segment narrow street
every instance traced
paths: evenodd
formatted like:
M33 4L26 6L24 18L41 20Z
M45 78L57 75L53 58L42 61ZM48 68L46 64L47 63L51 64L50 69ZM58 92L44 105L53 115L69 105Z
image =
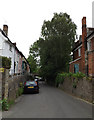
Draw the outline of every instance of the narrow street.
M92 116L92 105L76 98L67 94L61 90L60 89L45 85L46 84L40 83L40 93L38 94L25 94L21 96L16 104L12 106L8 112L3 112L3 118L91 118Z

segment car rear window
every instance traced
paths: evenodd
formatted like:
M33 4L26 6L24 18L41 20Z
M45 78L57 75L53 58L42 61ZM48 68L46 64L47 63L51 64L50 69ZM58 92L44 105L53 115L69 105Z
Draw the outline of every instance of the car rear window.
M28 81L27 80L26 85L32 85L30 84L35 85L36 84L35 81Z

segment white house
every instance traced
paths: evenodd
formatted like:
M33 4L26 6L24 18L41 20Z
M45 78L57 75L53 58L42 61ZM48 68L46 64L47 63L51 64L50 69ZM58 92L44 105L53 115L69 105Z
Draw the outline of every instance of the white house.
M15 56L14 58L15 51L15 47L12 43L7 36L7 33L3 31L1 29L0 32L0 56L4 56L8 58L11 58L11 66L10 73L11 75L14 74L14 62ZM4 27L8 27L7 28L9 27L6 25L4 25L3 28L4 31Z
M30 72L29 67L29 65L25 57L22 53L23 52L20 52L16 46L16 43L12 43L8 37L7 38L8 32L8 26L7 25L3 25L3 30L0 29L0 56L4 56L8 58L11 58L11 62L10 75L19 74L20 74L27 71L28 72Z

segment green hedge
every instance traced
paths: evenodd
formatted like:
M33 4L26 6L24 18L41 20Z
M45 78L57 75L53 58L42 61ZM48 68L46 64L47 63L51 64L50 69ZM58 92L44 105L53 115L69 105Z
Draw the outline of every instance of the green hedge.
M11 68L11 59L9 58L0 56L0 67L6 68L9 69Z
M82 72L77 73L73 73L69 72L70 73L58 73L58 75L57 75L55 83L56 83L56 85L57 87L59 83L63 83L63 82L66 77L70 77L71 80L71 77L77 78L77 79L85 77L85 74L81 73ZM76 80L73 82L75 84L73 85L74 87L76 82L77 83Z

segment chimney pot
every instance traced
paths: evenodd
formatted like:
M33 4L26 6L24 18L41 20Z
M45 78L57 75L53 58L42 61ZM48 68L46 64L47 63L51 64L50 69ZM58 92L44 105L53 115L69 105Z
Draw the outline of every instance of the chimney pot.
M3 29L4 33L8 36L8 25L3 25Z
M16 42L12 44L14 44L14 46L16 46Z

